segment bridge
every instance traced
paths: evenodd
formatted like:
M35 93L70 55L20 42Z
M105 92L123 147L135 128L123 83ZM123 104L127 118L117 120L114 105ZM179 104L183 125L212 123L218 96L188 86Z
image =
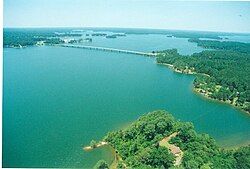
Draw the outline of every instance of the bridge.
M140 55L153 57L156 56L156 53L151 53L143 52L128 50L119 49L111 48L101 47L91 46L77 45L61 44L63 45L58 45L62 47L78 48L93 50L97 50L104 51L113 52L122 53L131 54Z

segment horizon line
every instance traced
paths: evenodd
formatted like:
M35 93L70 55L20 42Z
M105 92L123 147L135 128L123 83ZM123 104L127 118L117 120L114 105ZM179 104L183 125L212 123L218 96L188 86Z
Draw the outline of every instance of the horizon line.
M218 33L229 33L246 34L250 34L250 32L243 32L225 31L207 30L188 29L174 29L162 28L158 28L140 27L113 27L105 26L107 27L99 26L66 26L27 26L21 27L17 26L11 27L7 27L3 26L3 29L15 29L13 28L20 29L30 29L35 28L33 29L45 28L49 28L53 29L54 28L84 28L82 29L91 28L96 28L109 29L113 28L118 29L139 29L156 30L174 31L188 31L201 32Z

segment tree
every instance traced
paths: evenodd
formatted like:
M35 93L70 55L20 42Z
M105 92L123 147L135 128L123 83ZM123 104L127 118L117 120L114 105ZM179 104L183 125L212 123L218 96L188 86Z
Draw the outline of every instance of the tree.
M248 147L244 147L240 148L234 153L234 157L236 160L236 168L239 169L249 169L250 167L250 144Z
M106 161L102 160L99 160L95 166L94 165L94 169L109 169L109 167Z
M90 142L90 146L93 148L95 148L97 143L95 140L93 140Z

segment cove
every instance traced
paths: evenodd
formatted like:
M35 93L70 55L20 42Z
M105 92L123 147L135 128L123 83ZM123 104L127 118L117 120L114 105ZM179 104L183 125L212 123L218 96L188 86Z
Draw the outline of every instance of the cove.
M227 147L250 143L250 117L228 105L208 100L193 93L192 86L194 76L175 73L164 66L155 64L155 59L135 55L114 53L68 48L43 46L45 47L32 47L20 50L16 49L4 49L3 128L3 167L79 167L88 168L93 166L99 159L112 160L108 148L100 149L87 153L82 150L83 146L88 144L92 139L99 140L109 131L120 129L133 121L143 114L155 110L164 109L172 113L176 119L193 122L197 131L207 133L216 139L219 145Z

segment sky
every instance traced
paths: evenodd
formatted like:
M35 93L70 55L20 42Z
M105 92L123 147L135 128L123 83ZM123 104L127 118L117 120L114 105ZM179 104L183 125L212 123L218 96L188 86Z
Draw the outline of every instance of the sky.
M177 1L155 0L4 0L3 5L4 14L3 19L4 23L4 27L111 27L134 28L150 28L163 29L186 30L199 30L210 31L233 32L250 32L250 2L232 2L196 1Z

